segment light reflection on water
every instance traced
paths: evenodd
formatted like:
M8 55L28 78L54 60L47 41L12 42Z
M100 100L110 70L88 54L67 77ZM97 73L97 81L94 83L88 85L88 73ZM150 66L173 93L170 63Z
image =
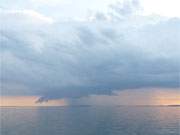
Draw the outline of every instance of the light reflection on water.
M29 108L27 107L23 108L14 107L10 108L0 108L1 112L1 118L0 116L1 126L0 130L2 135L180 135L180 108L176 107L49 107Z

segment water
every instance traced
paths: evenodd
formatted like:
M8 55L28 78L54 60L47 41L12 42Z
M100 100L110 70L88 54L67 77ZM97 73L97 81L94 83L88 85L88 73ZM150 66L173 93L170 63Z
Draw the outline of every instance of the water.
M176 107L41 107L37 108L29 107L20 108L16 107L9 108L1 108L1 118L0 116L1 126L0 130L2 135L180 135L180 108Z

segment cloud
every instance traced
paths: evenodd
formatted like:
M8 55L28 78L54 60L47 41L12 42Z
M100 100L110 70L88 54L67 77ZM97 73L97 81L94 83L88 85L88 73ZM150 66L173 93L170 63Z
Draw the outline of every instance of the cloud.
M174 18L159 21L152 23L144 23L145 17L139 16L138 24L136 18L132 22L127 19L115 21L107 21L102 19L102 21L92 21L80 22L76 21L62 22L55 22L41 14L35 12L13 11L3 11L0 15L3 18L0 23L1 26L0 31L1 49L0 53L2 66L1 71L2 75L1 80L3 87L2 94L13 95L15 89L19 95L26 93L30 95L37 95L43 97L40 99L71 98L77 98L92 95L112 95L114 90L134 89L139 88L154 87L175 88L179 87L179 75L180 57L179 53L180 35L180 19ZM12 14L9 18L6 17L7 14ZM12 85L18 88L11 87ZM128 10L128 14L131 12Z
M49 100L44 97L40 97L39 99L35 101L36 105L38 103L49 102L47 101Z
M179 98L180 100L180 89L178 88L169 88L171 89L166 88L160 89L162 88L144 88L146 89L141 88L141 89L128 89L121 91L114 91L115 95L92 95L88 97L84 97L77 99L69 99L68 101L69 105L101 105L105 106L110 105L131 105L129 106L136 105L176 105L180 103Z
M17 23L26 24L26 25L30 24L30 25L34 24L38 25L36 24L50 23L50 24L54 22L55 21L51 18L41 14L33 10L5 10L1 9L0 11L2 22L7 22L14 21L14 24L15 22L17 26L19 24ZM12 22L11 26L13 24Z
M140 6L139 0L127 0L125 1L119 1L115 4L113 4L109 6L112 10L113 11L120 17L124 17L125 15L125 17L130 16L133 14L135 14L141 9Z

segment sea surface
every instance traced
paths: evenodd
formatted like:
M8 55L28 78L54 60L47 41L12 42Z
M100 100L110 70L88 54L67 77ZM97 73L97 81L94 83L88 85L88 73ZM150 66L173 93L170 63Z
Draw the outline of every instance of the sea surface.
M72 107L0 107L0 119L1 123L0 130L0 135L180 135L180 107L129 107L117 106L113 107L93 106L76 106Z

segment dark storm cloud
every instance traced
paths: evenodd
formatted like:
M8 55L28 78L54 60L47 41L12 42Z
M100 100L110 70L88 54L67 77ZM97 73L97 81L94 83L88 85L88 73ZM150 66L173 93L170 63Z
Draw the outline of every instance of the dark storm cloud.
M109 22L105 20L88 22L80 22L52 23L50 19L44 17L36 14L30 14L26 12L18 12L18 18L12 14L17 14L17 12L5 12L1 14L1 23L4 27L0 27L1 37L1 60L2 66L1 71L3 88L2 93L8 95L13 95L15 89L17 94L21 94L38 95L43 97L38 102L44 99L62 98L66 97L71 98L76 98L93 94L99 95L104 94L111 95L113 90L119 90L149 87L179 87L179 75L180 57L179 53L180 35L180 19L171 19L157 22L153 24L134 25L134 22L130 22L126 23L125 21ZM11 18L8 20L4 14L10 14ZM25 13L27 16L23 19Z

